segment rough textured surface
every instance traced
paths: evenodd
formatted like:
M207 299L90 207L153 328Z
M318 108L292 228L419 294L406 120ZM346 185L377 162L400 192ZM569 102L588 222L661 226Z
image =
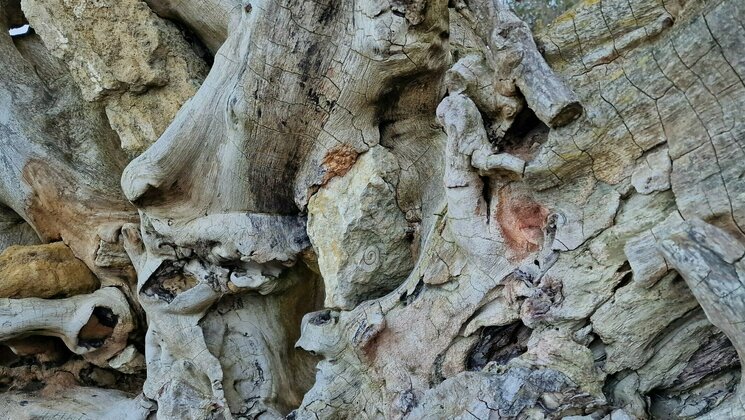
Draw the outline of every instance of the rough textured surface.
M325 307L351 309L368 297L384 295L399 285L412 269L413 261L407 233L409 227L404 215L397 205L396 196L399 169L394 155L378 145L361 156L356 164L343 176L329 181L308 203L308 235L318 256L318 263L325 287ZM338 200L343 194L344 200Z
M22 5L25 16L42 38L49 52L66 63L85 100L103 102L110 125L119 135L122 148L133 153L140 153L157 140L173 119L177 111L197 90L207 71L206 66L190 48L174 25L157 17L142 0L82 1L55 1L23 0Z
M745 116L744 8L738 0L594 0L553 2L492 0L271 1L0 1L0 249L0 290L7 290L0 307L0 406L15 417L206 419L485 418L601 420L669 418L737 419L745 417L742 377L745 227ZM35 31L22 36L3 35L28 20Z
M161 17L179 22L189 27L208 48L215 54L227 37L231 18L239 16L243 4L237 0L209 0L187 2L175 0L145 0L151 9Z
M45 245L25 246L12 246L6 249L0 256L0 298L24 298L28 297L51 298L66 297L93 292L99 285L99 281L82 261L78 260L64 243L59 242Z

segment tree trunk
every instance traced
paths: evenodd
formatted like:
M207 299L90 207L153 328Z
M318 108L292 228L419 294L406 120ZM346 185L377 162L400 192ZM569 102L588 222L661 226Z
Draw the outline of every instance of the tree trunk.
M745 118L740 111L745 105L745 7L736 0L607 0L603 1L413 0L316 1L0 0L0 305L0 403L11 418L116 418L139 419L339 418L620 419L683 418L733 419L745 417L745 391L740 387L745 291ZM27 22L29 33L15 34Z

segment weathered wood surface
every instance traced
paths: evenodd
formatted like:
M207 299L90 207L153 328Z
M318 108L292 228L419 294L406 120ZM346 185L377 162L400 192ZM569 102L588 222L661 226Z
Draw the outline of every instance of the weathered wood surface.
M740 363L745 346L741 325L745 211L745 83L745 7L736 0L584 0L533 33L504 0L308 1L290 0L120 1L0 0L0 250L0 375L0 405L17 418L282 418L518 418L523 419L744 418ZM525 2L516 9L532 18L559 14ZM30 22L33 33L11 39L6 30Z

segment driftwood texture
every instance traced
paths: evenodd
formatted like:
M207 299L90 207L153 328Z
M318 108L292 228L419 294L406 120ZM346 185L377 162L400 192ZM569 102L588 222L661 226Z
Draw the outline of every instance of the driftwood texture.
M153 419L291 419L402 418L557 419L745 418L745 389L740 385L745 347L745 147L745 7L737 0L592 0L543 3L500 0L0 0L0 399L0 406L10 418ZM28 23L29 33L8 34Z

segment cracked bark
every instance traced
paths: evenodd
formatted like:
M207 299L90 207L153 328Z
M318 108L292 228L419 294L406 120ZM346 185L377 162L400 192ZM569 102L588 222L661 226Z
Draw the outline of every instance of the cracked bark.
M534 32L501 0L263 1L214 0L189 2L164 0L81 2L0 0L0 317L0 405L14 418L378 418L739 418L745 416L740 364L745 344L741 327L745 212L743 60L745 8L735 0L703 1L610 0L579 3ZM517 8L532 20L545 9L528 2ZM6 30L29 22L35 31L11 38Z

